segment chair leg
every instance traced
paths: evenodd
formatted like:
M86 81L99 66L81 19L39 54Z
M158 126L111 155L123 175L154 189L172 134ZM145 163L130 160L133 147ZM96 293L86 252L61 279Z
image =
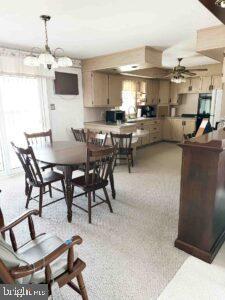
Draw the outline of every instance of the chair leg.
M127 156L128 170L129 173L131 173L130 165L130 161L129 156Z
M81 293L82 300L88 300L88 297L84 282L82 274L80 273L81 274L77 275L77 279L79 288Z
M27 196L29 192L29 185L27 181L27 177L25 174L25 195Z
M61 180L62 187L64 195L64 197L66 197L66 193L64 180Z
M105 195L106 201L109 207L111 213L113 213L113 211L110 200L109 199L108 193L105 187L103 189Z
M49 186L49 193L51 199L52 197L52 189L51 184L47 185Z
M132 167L134 167L134 163L133 152L131 154L131 159Z
M24 207L28 208L29 202L31 197L33 186L29 186L28 193L27 192L27 197L26 206Z
M95 195L95 191L93 191L93 202L96 202Z
M39 194L39 217L43 216L42 215L42 211L43 197L43 187L40 187Z
M91 223L91 192L88 192L87 197L88 195L88 215L89 223Z

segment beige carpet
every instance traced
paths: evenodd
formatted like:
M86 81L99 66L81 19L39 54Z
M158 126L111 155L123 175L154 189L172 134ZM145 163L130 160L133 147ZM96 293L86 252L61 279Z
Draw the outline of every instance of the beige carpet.
M66 217L66 206L64 201L43 209L43 218L35 218L38 233L42 231L55 233L65 240L78 233L83 239L83 244L78 247L79 255L87 264L84 276L90 300L122 300L129 299L142 300L156 299L173 277L188 256L172 246L177 234L180 180L181 150L175 144L161 143L156 145L147 147L138 151L135 166L129 175L125 166L117 167L115 174L115 181L117 193L117 199L111 201L115 213L111 215L106 205L99 206L93 209L93 224L89 226L86 213L74 208L73 223L68 225ZM23 176L18 176L13 178L0 181L0 188L3 192L0 197L2 208L7 220L15 217L24 210L25 201L23 192L24 188ZM66 299L81 299L66 287L63 292ZM19 237L24 240L24 230L19 228L18 233ZM86 205L86 197L79 201ZM35 207L36 203L30 206Z

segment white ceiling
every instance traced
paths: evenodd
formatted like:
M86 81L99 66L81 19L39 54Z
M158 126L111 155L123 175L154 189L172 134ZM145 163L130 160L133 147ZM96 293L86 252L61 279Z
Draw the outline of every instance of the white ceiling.
M0 13L0 45L5 46L24 49L29 49L35 46L42 46L44 39L43 25L38 17L42 14L49 14L53 17L49 24L49 43L51 48L63 47L69 55L78 58L86 58L115 52L146 45L157 47L163 49L170 48L163 57L164 65L168 66L173 65L175 60L178 55L177 52L183 52L182 56L191 56L195 55L194 51L196 38L196 31L199 29L220 24L220 22L200 4L198 0L89 0L40 0L36 1L26 0L9 0L2 3ZM195 64L201 64L201 56L193 59ZM212 63L212 61L206 59L206 63ZM191 60L188 64L192 65Z

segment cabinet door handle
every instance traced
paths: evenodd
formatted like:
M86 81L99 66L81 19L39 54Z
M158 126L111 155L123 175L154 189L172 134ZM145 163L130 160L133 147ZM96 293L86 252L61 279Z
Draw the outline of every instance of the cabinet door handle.
M107 98L107 104L109 104L109 98Z

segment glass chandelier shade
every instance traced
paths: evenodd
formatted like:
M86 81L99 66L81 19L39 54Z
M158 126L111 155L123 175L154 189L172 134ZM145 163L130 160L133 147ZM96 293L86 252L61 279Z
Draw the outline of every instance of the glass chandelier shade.
M171 82L179 84L181 83L185 83L186 82L186 78L184 76L180 75L175 75L171 78Z
M31 51L30 55L26 56L24 60L24 65L32 67L43 66L43 67L48 69L52 69L60 67L71 67L73 64L73 60L68 57L64 55L64 50L61 48L56 48L54 52L52 53L48 44L47 22L48 21L52 18L49 16L43 15L39 17L44 21L45 27L45 51L43 52L38 56L34 54L35 49L40 51L40 49L38 48L33 48ZM60 52L57 50L61 50L61 54L58 58L55 53Z
M221 7L224 8L225 8L225 0L217 0L215 3L216 5Z

